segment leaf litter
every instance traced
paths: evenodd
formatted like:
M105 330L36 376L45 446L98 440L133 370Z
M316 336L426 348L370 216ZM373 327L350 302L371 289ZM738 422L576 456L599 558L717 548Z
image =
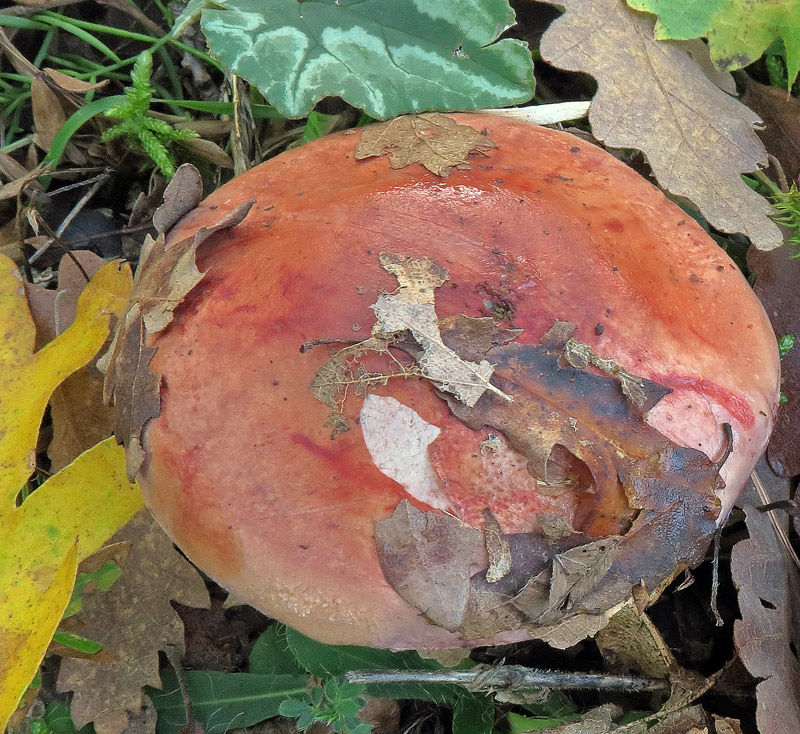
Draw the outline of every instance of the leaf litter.
M519 628L563 648L605 627L611 614L640 587L650 594L680 570L699 563L713 535L720 506L715 492L721 485L719 466L698 451L677 446L646 424L643 415L669 390L628 373L573 338L575 325L557 321L537 346L516 343L517 330L505 335L492 321L461 316L437 319L434 293L449 276L445 269L430 259L383 253L379 264L399 280L396 292L381 295L372 307L377 317L370 338L336 352L319 370L309 386L313 394L332 409L331 422L337 419L349 385L358 380L361 359L371 352L399 351L414 359L413 368L403 367L402 376L428 380L448 404L453 415L473 430L494 429L528 462L530 472L546 484L565 485L567 490L592 496L590 515L583 520L581 532L550 522L551 532L505 534L491 511L485 512L482 532L462 523L457 517L419 510L404 501L392 517L376 524L376 542L383 573L399 594L433 622L472 640ZM365 391L397 375L363 372ZM413 449L422 453L435 435ZM651 547L665 548L654 558ZM388 398L370 398L383 404Z
M792 252L787 246L768 253L750 250L747 259L748 265L756 275L754 291L763 304L777 337L789 334L800 336L800 305L797 298L797 285L800 280L800 259L792 257ZM800 344L790 349L781 362L781 391L787 398L786 404L780 407L767 450L767 456L771 469L780 476L788 478L800 474L800 379Z

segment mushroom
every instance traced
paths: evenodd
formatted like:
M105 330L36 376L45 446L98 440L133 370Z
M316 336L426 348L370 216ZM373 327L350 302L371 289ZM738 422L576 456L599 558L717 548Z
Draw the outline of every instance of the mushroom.
M187 556L237 598L323 642L394 648L444 648L552 637L560 629L570 641L591 633L639 587L653 596L675 572L699 562L765 447L778 404L779 364L776 343L766 315L737 267L695 221L635 172L599 148L567 133L476 113L409 117L334 135L284 153L234 179L202 202L148 250L112 358L108 385L129 422L119 432L152 513Z

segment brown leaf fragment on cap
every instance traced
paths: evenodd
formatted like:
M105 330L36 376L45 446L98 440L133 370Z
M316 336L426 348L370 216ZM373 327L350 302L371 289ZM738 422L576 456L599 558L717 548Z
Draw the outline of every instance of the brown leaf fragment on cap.
M147 421L160 415L160 376L150 368L149 363L156 350L145 345L142 320L140 316L138 306L134 305L124 316L110 349L110 364L106 376L105 389L108 395L113 397L118 408L115 435L126 448L126 466L129 481L134 481L144 457L139 441L140 434Z
M610 375L619 382L624 395L638 407L642 408L648 403L648 397L644 390L645 380L628 372L611 360L596 355L588 345L571 338L564 344L564 357L567 362L578 369L585 369L591 365ZM663 397L667 390L658 397Z
M149 237L143 246L131 296L131 301L139 304L147 333L156 333L162 330L171 322L173 312L186 296L202 279L204 274L197 269L195 259L197 249L205 240L216 232L234 227L244 219L254 202L249 201L232 211L210 227L202 227L194 236L167 246L163 234L156 241Z
M505 537L498 521L489 508L483 510L484 522L484 533L486 548L489 559L489 567L485 576L487 583L494 583L505 577L510 572L512 560L509 542Z
M514 328L499 328L492 318L488 317L473 318L460 314L439 319L439 326L442 340L445 345L463 359L474 362L478 362L486 357L487 352L494 347L504 345L519 337L523 330Z
M539 621L544 624L553 624L566 612L570 611L597 586L609 570L619 551L619 541L614 538L607 538L576 547L556 555L553 560L553 570L549 596L548 609Z
M403 116L390 121L371 125L364 128L356 148L355 156L357 160L378 156L389 155L390 166L396 170L417 162L433 174L444 177L448 175L452 168L469 168L468 159L471 154L483 154L497 146L487 136L467 125L462 125L441 114L427 114Z
M399 289L394 293L381 295L371 307L378 319L373 328L373 336L389 340L400 332L408 331L422 350L416 357L423 377L435 383L440 390L451 394L467 406L472 407L487 390L507 399L511 399L490 382L494 369L488 361L473 362L463 359L443 342L435 309L434 291L450 277L447 270L429 258L414 258L392 253L382 253L379 258L382 267L397 278Z
M170 229L184 216L198 205L202 199L203 189L202 178L197 168L190 164L183 164L178 169L164 192L164 201L156 210L153 216L153 224L159 234L165 233Z
M556 321L553 325L542 337L541 344L550 347L559 348L563 348L568 341L572 338L578 326L572 322L560 321Z
M452 631L458 630L467 608L469 582L473 566L486 567L486 558L482 534L451 516L435 512L423 512L403 499L390 518L376 523L375 536L378 557L386 579L404 599L413 605L433 623Z
M545 513L536 516L542 532L547 538L557 539L566 538L577 533L575 529L571 527L564 516L556 513Z

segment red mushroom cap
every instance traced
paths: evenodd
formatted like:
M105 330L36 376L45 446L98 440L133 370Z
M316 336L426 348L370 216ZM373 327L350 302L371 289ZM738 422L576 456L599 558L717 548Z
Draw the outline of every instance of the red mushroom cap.
M140 481L150 510L189 558L243 601L321 641L398 648L440 648L523 639L547 619L469 629L441 620L464 609L439 614L418 604L392 572L398 540L376 545L376 530L403 506L425 543L440 517L480 530L499 529L506 550L492 551L483 535L464 535L459 560L474 577L524 542L540 542L544 519L557 515L587 543L607 536L644 547L662 537L689 548L680 563L699 561L718 517L725 517L766 444L778 402L779 364L775 339L764 311L737 267L695 221L632 170L599 148L571 135L491 116L464 114L449 118L485 134L496 147L482 146L442 177L415 162L393 169L387 155L355 159L361 132L347 131L281 154L220 188L168 232L166 251L252 198L256 202L241 224L208 237L196 254L203 279L184 298L166 329L146 336L152 370L160 376L160 415L145 424ZM703 515L647 541L641 518L654 510L624 483L640 469L601 469L613 489L594 488L601 470L559 438L544 461L567 487L538 475L524 435L557 394L575 432L620 423L619 445L643 467L654 449L687 465L681 476L702 465L703 503L674 500L669 512ZM479 329L492 386L471 406L428 373L419 356L429 338L413 327L384 350L354 350L351 360L339 358L334 413L311 385L341 349L370 339L386 298L418 288L424 309L433 302L441 334L449 333L456 359L479 365L483 356L470 354L470 328ZM589 380L576 398L574 381L553 386L531 366L538 360L553 372ZM639 404L619 392L625 374L659 393ZM441 274L441 284L403 280L414 269ZM584 357L566 356L567 340L584 348ZM510 599L526 586L518 576L506 594ZM603 439L603 457L616 445L614 436ZM541 398L535 410L527 405L528 390ZM680 495L694 492L690 477ZM436 564L427 570L436 584Z

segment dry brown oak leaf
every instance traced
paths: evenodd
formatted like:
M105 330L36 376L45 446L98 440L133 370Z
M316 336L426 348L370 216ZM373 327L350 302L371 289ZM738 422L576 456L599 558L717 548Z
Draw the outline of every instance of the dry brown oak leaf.
M62 660L57 688L62 691L75 691L70 712L78 727L93 720L96 734L120 734L128 725L130 716L135 716L142 706L143 685L160 687L158 651L168 645L176 646L181 655L183 648L183 625L170 603L172 599L188 606L208 607L208 596L204 582L193 566L180 555L147 510L142 510L112 538L111 543L128 542L131 550L120 577L108 591L94 593L84 597L83 608L77 617L82 626L78 632L102 643L103 650L113 655L113 662L106 663L85 659L66 658Z
M768 202L744 184L740 174L757 170L767 164L766 152L753 128L761 121L755 113L715 85L681 46L653 39L653 17L630 10L623 0L544 0L564 8L564 15L554 21L541 39L541 54L546 61L560 68L588 73L596 79L599 87L591 103L589 118L594 136L613 148L636 148L644 152L660 186L672 194L690 199L714 227L725 232L745 233L758 249L770 250L782 244L781 231L769 217L772 210Z
M741 619L734 622L734 643L741 659L751 674L760 681L756 687L756 717L759 734L783 734L800 731L800 662L797 651L800 647L800 573L792 563L774 531L769 515L756 510L762 503L751 482L737 503L745 512L749 539L741 541L732 549L731 566L733 580L738 590ZM762 460L756 469L772 501L787 498L788 482L775 476ZM776 515L786 530L788 517L782 511Z

